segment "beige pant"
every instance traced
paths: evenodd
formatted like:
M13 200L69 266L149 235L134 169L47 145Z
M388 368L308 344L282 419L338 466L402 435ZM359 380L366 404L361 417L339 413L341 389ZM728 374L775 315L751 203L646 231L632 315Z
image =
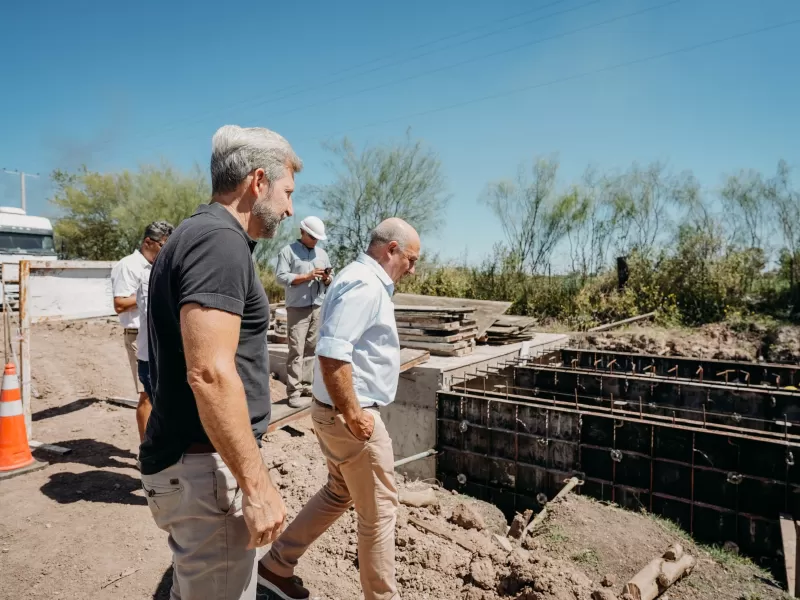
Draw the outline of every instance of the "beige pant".
M304 395L310 396L312 392L315 351L318 335L320 306L310 306L312 307L295 308L291 307L287 308L288 349L287 366L287 393L289 397Z
M124 339L124 343L135 385L136 393L141 393L145 391L143 385L139 379L138 373L137 350L137 331L133 329L125 329L123 333Z
M354 503L358 521L358 553L360 577L365 600L399 600L395 575L395 526L398 498L394 475L394 463L392 441L377 410L368 409L375 418L374 432L367 442L358 441L348 429L341 414L333 409L321 407L315 401L311 414L316 434L329 471L328 481L306 505L273 545L264 560L265 567L280 576L287 577L292 575L300 557L313 542Z
M256 600L256 550L247 550L249 535L242 511L242 496L235 479L218 454L187 454L177 463L154 475L141 475L142 485L153 517L158 527L169 533L168 543L173 555L173 582L170 600Z

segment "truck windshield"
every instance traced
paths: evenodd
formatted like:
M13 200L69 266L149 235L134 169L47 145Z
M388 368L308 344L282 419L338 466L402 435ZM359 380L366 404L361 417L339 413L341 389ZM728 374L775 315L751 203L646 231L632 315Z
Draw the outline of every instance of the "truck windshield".
M0 231L0 253L50 253L54 250L53 235Z

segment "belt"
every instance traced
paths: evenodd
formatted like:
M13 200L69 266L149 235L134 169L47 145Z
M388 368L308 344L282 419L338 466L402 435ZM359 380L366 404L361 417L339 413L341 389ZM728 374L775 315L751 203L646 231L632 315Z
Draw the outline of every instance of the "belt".
M184 452L186 454L197 454L216 453L216 450L211 443L205 442L196 442L191 444Z
M136 328L124 328L123 331L125 333L133 333L138 334L138 329Z
M318 398L313 397L313 402L322 407L333 410L337 412L341 412L336 407L322 402L317 399ZM361 409L367 409L374 408L378 409L379 407L378 403L374 403L368 406L362 406Z

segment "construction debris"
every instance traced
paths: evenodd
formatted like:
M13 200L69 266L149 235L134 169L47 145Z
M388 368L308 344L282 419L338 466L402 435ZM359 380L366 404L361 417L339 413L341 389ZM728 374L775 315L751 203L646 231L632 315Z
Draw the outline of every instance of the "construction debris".
M438 504L437 496L432 488L428 488L424 490L402 490L399 495L399 502L408 506L418 507L433 506Z
M470 506L464 503L459 503L454 509L450 520L455 524L465 529L475 529L480 530L485 529L486 526L483 517L474 509Z
M559 501L577 486L582 484L582 482L574 477L566 481L566 485L562 489L553 499L550 504ZM523 538L539 524L543 521L547 514L547 506L545 506L525 528L521 537Z
M493 539L501 548L507 552L510 552L514 549L510 541L507 537L501 536L497 534L493 534Z
M674 544L660 557L652 560L641 570L623 587L622 600L653 600L663 593L672 585L683 577L689 575L696 565L696 560L691 556L683 553L683 548L678 544Z
M426 306L411 306L395 305L395 316L401 347L428 350L432 355L443 356L463 356L471 353L476 345L477 322L474 318L475 308L461 307Z
M533 514L533 510L525 510L523 514L516 514L513 520L508 533L508 537L516 539L521 538Z
M486 331L485 335L478 340L481 343L492 345L504 345L517 343L528 340L533 338L535 334L533 328L537 323L536 319L530 317L503 315L498 318Z
M460 538L454 534L432 523L425 522L419 519L413 517L409 517L408 522L424 531L431 533L455 543L466 550L473 553L477 552L476 548L469 542Z

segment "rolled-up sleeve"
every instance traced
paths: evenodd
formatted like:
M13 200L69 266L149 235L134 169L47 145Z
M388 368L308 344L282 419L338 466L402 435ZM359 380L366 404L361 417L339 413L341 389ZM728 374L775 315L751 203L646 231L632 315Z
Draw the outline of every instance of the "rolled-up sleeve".
M136 274L127 262L119 262L117 272L112 279L112 290L114 298L126 298L135 294L139 283L139 279Z
M297 275L292 273L291 272L289 252L290 252L288 248L284 248L278 255L276 267L276 279L284 287L290 287Z
M378 290L362 281L354 281L343 285L329 294L323 316L316 348L316 355L352 363L353 347L375 320L379 297Z

